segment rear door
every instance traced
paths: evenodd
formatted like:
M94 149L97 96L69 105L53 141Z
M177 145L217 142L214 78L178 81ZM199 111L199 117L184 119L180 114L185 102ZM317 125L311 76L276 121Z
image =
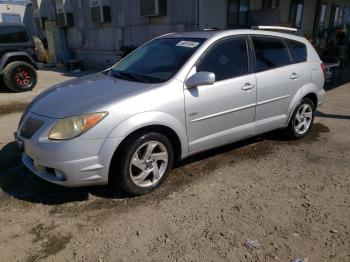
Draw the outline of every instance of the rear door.
M294 96L301 88L301 71L297 64L293 64L287 45L284 39L282 38L266 36L252 36L251 38L255 54L256 66L257 92L257 101L255 121L255 133L261 133L284 126L288 117L288 108Z

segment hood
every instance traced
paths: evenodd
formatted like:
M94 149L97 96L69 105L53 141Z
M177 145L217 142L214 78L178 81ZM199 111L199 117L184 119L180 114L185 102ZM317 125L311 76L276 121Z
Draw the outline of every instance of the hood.
M68 81L57 85L45 91L35 98L30 106L29 110L36 114L52 118L61 118L108 110L108 107L120 100L133 94L136 94L144 91L155 85L127 81L111 77L103 73L97 73L80 78Z

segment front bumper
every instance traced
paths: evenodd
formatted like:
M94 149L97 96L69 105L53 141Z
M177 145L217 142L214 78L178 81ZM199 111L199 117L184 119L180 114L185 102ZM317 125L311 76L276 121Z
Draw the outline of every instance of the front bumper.
M30 139L26 139L21 136L19 131L16 137L16 142L22 146L22 161L27 168L39 177L49 182L64 186L73 187L93 185L104 185L108 183L109 168L111 159L116 148L119 144L121 140L116 138L96 139L92 140L79 137L70 140L60 141L48 140L48 134L56 120L30 113L23 119L23 124L26 118L30 117L35 118L44 122L44 124ZM19 130L22 130L20 125Z

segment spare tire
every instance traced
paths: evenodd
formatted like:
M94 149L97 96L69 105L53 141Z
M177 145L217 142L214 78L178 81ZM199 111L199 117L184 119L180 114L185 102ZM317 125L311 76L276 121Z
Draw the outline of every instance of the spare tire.
M42 63L45 62L45 49L43 43L38 37L34 36L33 37L33 38L37 52L36 53L37 57L37 61Z

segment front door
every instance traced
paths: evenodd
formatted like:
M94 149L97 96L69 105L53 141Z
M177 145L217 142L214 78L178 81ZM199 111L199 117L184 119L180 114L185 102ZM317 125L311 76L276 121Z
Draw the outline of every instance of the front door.
M248 61L249 54L246 37L233 37L228 39L222 40L209 48L201 59L197 63L192 73L197 72L213 72L216 77L216 82L212 85L189 88L184 88L185 98L186 121L189 146L191 152L196 152L210 148L245 137L252 135L254 122L256 98L256 80L255 75L251 73Z

